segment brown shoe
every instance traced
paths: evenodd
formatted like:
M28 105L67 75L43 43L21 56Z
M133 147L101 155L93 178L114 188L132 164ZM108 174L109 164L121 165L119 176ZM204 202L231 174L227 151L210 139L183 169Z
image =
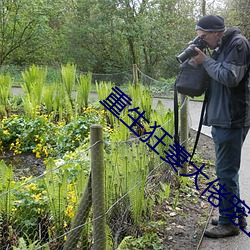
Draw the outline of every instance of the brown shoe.
M209 229L206 229L204 233L204 235L210 238L221 238L231 236L239 235L240 232L239 227L234 225L235 224L229 223L231 224L224 224L226 225L220 224L218 225Z
M243 228L247 227L247 223L246 218L245 216L240 217L242 218L238 218L238 221L239 227ZM218 219L216 218L212 218L211 220L211 224L216 226L217 224L218 226Z

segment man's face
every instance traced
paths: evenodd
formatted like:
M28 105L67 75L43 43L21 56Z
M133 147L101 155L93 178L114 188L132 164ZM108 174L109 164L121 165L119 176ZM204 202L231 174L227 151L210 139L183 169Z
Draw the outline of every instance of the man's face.
M209 48L211 49L215 49L218 45L218 43L221 37L222 33L220 32L208 32L201 30L197 30L196 32L198 36L202 38L207 43Z

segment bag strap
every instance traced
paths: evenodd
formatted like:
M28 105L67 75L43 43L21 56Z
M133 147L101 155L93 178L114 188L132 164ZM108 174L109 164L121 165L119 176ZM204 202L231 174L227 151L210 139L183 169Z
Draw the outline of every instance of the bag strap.
M198 129L196 135L195 143L194 144L193 151L191 155L191 157L189 161L190 163L195 153L198 143L202 127L203 119L204 115L207 102L207 92L208 92L206 89L205 94L204 101L203 101L200 117Z
M175 141L179 144L179 121L178 102L178 95L176 86L176 82L175 81L174 88L174 124L175 132L174 137ZM198 130L196 134L196 137L192 153L189 161L190 163L195 153L198 143L201 131L203 119L207 102L208 90L206 90L205 93L204 101L203 102L201 111L199 123Z
M179 119L178 115L179 117L178 108L178 94L176 84L177 80L176 79L174 86L174 126L175 130L174 139L179 145L179 133L178 129L179 125Z

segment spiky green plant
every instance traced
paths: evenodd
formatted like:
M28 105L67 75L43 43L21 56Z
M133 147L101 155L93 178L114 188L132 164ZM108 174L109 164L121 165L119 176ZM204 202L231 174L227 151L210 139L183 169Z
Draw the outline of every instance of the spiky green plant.
M111 94L113 85L111 82L105 82L101 81L100 83L96 82L96 88L99 101L103 101L104 100ZM105 107L101 105L101 109L105 109Z
M64 88L71 102L72 102L72 93L75 85L76 77L76 65L75 65L71 63L67 63L66 66L61 66L61 71L62 85Z
M164 129L169 135L164 136L163 142L166 144L159 143L157 147L157 151L158 151L160 156L165 157L165 155L164 151L168 151L169 145L172 145L174 141L173 140L173 133L174 125L173 112L169 110L168 109L168 112L160 100L157 104L156 108L151 112L151 119L152 125L155 121L157 123L156 124L161 126L162 130L160 128L156 129L155 133L154 133L158 138L162 138L165 134ZM150 145L151 143L152 147L158 141L155 137L151 137ZM147 124L144 125L147 126L146 130L151 130Z
M106 179L106 199L107 207L109 207L116 201L125 195L127 196L123 200L124 205L128 207L132 214L133 218L136 223L139 223L142 217L142 212L145 208L144 203L144 191L146 179L148 172L148 164L151 158L149 154L145 154L146 149L146 145L142 143L139 144L131 142L131 145L128 145L124 142L120 142L118 146L117 143L111 144L111 150L112 154L108 154L106 158L107 158L106 173L105 175ZM117 138L116 132L115 131L111 137L115 136Z
M170 193L171 189L171 182L167 183L164 183L160 182L161 189L160 192L160 196L162 196L162 202L164 199L168 200L169 198Z
M134 108L139 107L141 111L145 111L144 117L148 119L150 121L152 106L152 101L153 99L151 91L147 88L141 84L134 85L130 84L129 87L129 94L132 100L132 108Z
M0 75L0 114L7 116L8 108L8 97L10 96L12 84L12 80L9 73L5 74L7 75Z
M1 161L0 162L0 212L2 215L3 213L7 222L8 222L11 216L11 214L13 203L13 194L9 191L13 188L14 184L13 170L11 165L7 166L6 165L3 160Z
M67 195L68 179L66 174L63 174L57 170L55 170L56 166L53 160L51 159L50 158L46 165L46 172L47 170L46 178L44 178L44 183L48 194L50 210L54 220L56 223L57 229L59 229L63 228L63 223L64 211L66 210L67 202Z
M44 90L44 94L43 98L44 106L45 104L47 114L50 114L53 110L53 106L55 90L56 84L52 84L54 85L46 86L46 88Z
M74 114L73 109L72 103L69 98L69 97L66 93L64 88L61 84L57 83L55 83L55 90L53 96L53 104L54 119L60 121L65 120L68 122L72 120Z
M103 82L97 83L96 81L96 88L99 101L104 101L112 92L112 83L110 82ZM106 110L107 112L107 121L113 129L115 121L117 118L109 111L107 111L107 108L100 103L100 106L101 110Z
M24 92L23 103L24 101L24 107L25 113L29 116L34 117L39 110L41 105L43 94L43 90L45 85L47 73L47 68L43 68L33 65L29 68L29 69L22 72L24 82L20 84Z
M76 99L78 110L83 110L81 109L88 106L88 104L90 91L91 89L92 75L89 71L87 75L80 75L78 80L79 84L77 88L77 95Z

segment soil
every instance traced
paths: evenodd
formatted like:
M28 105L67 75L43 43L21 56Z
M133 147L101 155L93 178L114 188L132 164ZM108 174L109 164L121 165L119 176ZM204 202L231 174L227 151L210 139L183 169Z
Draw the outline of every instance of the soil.
M201 197L200 194L202 189L203 191L206 187L205 183L206 179L199 181L199 185L200 191L198 191L194 186L187 190L188 193L183 192L180 194L179 205L180 208L179 213L177 210L176 216L169 216L169 226L165 232L164 241L164 250L194 250L199 248L207 222L214 207L207 201L207 194ZM196 166L201 166L204 162L206 166L203 172L205 172L211 179L215 179L215 170L214 166L215 158L214 146L212 138L209 137L201 133L197 147L196 152L196 156L194 160ZM192 148L196 134L196 131L191 130L190 133L191 140L190 145ZM189 195L190 196L188 200L185 198ZM176 213L171 213L173 215Z
M178 183L172 180L171 185L171 192L169 200L170 202L165 201L160 205L155 206L154 220L157 226L148 230L152 231L155 230L157 234L162 240L164 250L198 250L203 234L205 228L211 212L213 208L211 204L207 201L206 196L201 197L199 191L193 186L187 185L186 188L181 188ZM11 162L14 166L14 171L17 178L21 176L29 176L31 171L35 177L44 172L44 165L42 159L37 159L31 154L23 154L18 156L0 156L0 160L3 159L8 164ZM214 180L215 175L214 166L215 155L213 142L211 138L201 133L197 148L196 161L201 166L204 162L206 165L206 170L203 171ZM196 132L191 129L190 134L192 139L189 146L192 147ZM204 190L205 184L205 180L200 180L199 183L200 190ZM178 200L175 207L172 202L176 200L178 192L179 192ZM160 249L152 246L144 250L155 249ZM170 176L164 175L163 178L167 178Z
M172 171L172 176L170 179L169 174L162 175L160 182L167 182L171 181L171 193L169 199L160 204L155 206L154 218L152 218L156 226L145 228L145 231L141 230L141 236L147 231L156 233L162 240L164 250L194 250L199 248L205 227L213 207L207 200L205 196L200 197L200 192L206 188L205 179L198 182L200 190L199 192L195 187L194 183L185 185L187 186L182 188L176 179L175 172ZM8 165L10 162L15 166L14 170L16 178L23 176L29 176L32 171L33 177L42 174L44 170L44 165L42 159L37 159L31 154L24 154L17 156L6 156L2 157ZM205 163L206 167L203 172L213 179L215 179L214 162L215 158L213 142L211 138L201 133L197 148L197 152L193 162L200 166ZM192 130L190 132L190 148L192 148L196 132ZM152 249L158 249L153 247L143 249L147 250ZM176 206L173 205L176 200ZM178 192L178 200L176 198Z
M38 176L44 173L45 169L45 166L43 162L43 159L37 159L34 154L30 153L24 153L17 155L14 156L12 152L8 152L0 156L0 160L4 160L4 161L6 165L12 165L13 169L14 175L15 180L19 180L22 176L28 177L32 175L33 176Z

